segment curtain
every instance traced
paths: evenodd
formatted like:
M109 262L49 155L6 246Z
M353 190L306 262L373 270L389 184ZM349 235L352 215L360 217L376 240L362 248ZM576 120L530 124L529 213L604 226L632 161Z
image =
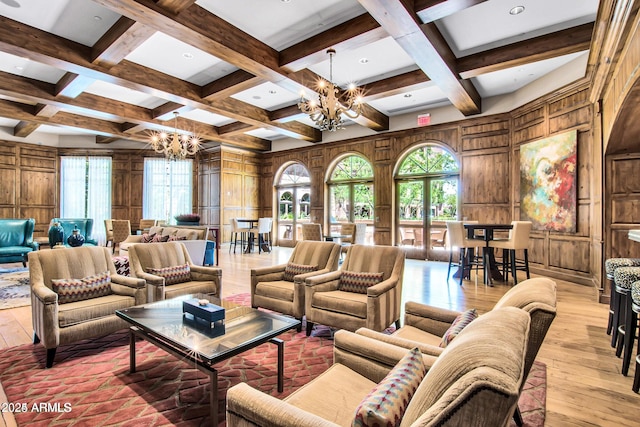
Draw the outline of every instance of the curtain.
M143 205L143 218L163 220L170 224L175 224L175 215L192 213L192 195L193 169L192 160L171 160L156 158L145 158L144 166Z
M61 198L60 214L62 218L89 218L93 219L92 237L101 245L106 244L106 233L103 220L111 218L111 157L63 156L61 160Z

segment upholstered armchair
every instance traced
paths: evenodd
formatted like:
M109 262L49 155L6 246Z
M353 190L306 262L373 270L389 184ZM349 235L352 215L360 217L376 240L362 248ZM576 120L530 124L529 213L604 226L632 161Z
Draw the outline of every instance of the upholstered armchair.
M377 331L382 331L394 322L399 327L402 287L405 257L404 253L399 247L354 245L349 248L340 270L305 279L305 312L307 324L307 336L311 333L314 323L352 331L364 327Z
M47 350L46 365L47 369L53 365L57 347L84 339L102 336L127 327L126 322L116 316L114 311L146 303L145 280L118 275L108 248L89 246L38 251L29 254L29 270L31 289L31 305L34 334L34 344L41 342Z
M164 243L155 243L131 245L128 250L129 254L130 269L132 276L145 279L151 300L155 301L172 298L183 295L201 293L221 297L221 280L222 272L221 268L195 265L192 261L185 245L179 242L166 242Z
M391 336L363 328L355 333L407 348L419 347L423 353L438 356L445 350L441 345L444 336L459 316L464 314L460 312L431 306L408 301L405 305L405 313L404 326L395 331ZM556 315L556 283L548 278L540 277L525 280L505 293L495 305L492 311L506 307L515 307L528 312L531 318L531 325L524 368L524 375L526 379L549 328ZM519 412L514 416L519 417Z
M35 225L35 219L31 218L27 219L16 219L4 218L0 220L0 263L21 262L26 267L27 258L29 252L36 251L39 247L38 243L33 241L33 236Z
M64 229L64 244L67 245L67 238L72 235L75 226L77 227L80 233L84 238L84 246L95 246L99 243L92 237L93 223L93 219L89 218L53 218L51 222L52 223L58 222Z
M341 247L336 243L331 242L299 241L293 251L287 264L251 269L251 303L254 308L261 307L289 315L301 321L304 314L305 304L305 279L314 276L337 270Z
M302 223L302 232L303 240L310 240L319 241L323 240L322 229L321 224L315 223Z
M438 358L421 355L418 350L410 351L346 331L337 331L334 340L334 364L324 373L282 400L256 390L244 383L237 384L228 390L226 423L228 427L255 425L259 426L276 425L285 427L324 426L351 426L354 420L366 419L368 425L396 425L397 420L401 419L401 426L507 426L517 402L523 380L524 358L530 323L528 313L515 308L503 308L483 316L463 330Z

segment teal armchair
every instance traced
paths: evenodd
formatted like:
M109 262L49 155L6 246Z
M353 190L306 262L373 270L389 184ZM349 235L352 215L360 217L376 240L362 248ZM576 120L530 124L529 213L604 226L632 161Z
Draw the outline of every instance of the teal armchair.
M34 218L24 219L6 219L4 218L0 220L0 263L21 262L26 267L28 253L37 250L39 246L33 239L33 235L35 224Z
M92 238L93 219L89 218L53 218L52 223L58 222L64 228L64 243L67 247L67 238L72 235L75 226L76 226L85 239L84 246L98 246L98 241Z

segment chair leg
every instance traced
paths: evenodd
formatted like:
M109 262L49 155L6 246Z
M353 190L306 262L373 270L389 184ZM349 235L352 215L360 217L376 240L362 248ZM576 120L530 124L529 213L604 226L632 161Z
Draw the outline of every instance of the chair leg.
M460 275L459 286L463 286L463 281L465 274L466 262L465 264L466 258L466 252L464 248L460 250Z
M34 331L33 338L33 344L38 344L40 341L40 339L36 333Z
M606 277L609 281L610 289L610 301L609 312L607 328L607 335L611 335L612 334L613 326L613 321L614 307L613 303L614 299L615 287L613 281L610 277Z
M515 423L518 427L522 427L524 423L523 420L519 407L520 406L516 406L516 408L514 412L513 417Z
M526 275L527 279L530 279L530 275L528 257L528 249L525 248L524 251L524 263Z
M612 304L614 308L613 311L612 322L611 347L615 348L617 344L618 330L620 315L620 294L616 290L615 284L612 284L613 288L612 297Z
M453 251L450 251L449 255L449 259L447 275L447 281L449 280L451 268L453 260Z
M51 368L53 365L56 352L57 348L50 348L52 349L47 349L46 360L46 368Z
M632 309L632 299L630 293L626 298L627 301L626 306L625 327L625 331L623 349L623 357L622 374L627 377L632 356L638 319L637 314Z
M306 336L309 337L312 331L313 327L313 323L307 320L306 325Z
M511 264L511 268L512 276L514 281L514 285L517 285L517 274L516 255L515 250L509 250L509 255Z
M640 390L640 350L639 353L636 357L635 368L634 380L633 384L632 389L637 394Z
M395 326L397 330L401 328L401 326L400 319L398 319L394 322L395 324Z

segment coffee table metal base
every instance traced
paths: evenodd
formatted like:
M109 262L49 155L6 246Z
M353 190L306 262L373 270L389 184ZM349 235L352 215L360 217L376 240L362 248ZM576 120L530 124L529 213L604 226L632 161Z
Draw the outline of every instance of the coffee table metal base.
M199 370L209 376L211 389L210 398L210 409L211 425L218 425L218 373L214 366L202 361L193 354L190 354L175 346L159 338L154 335L135 326L130 326L130 373L136 373L136 353L135 348L136 340L136 336L149 342L169 353L179 358L185 358L195 363ZM277 363L277 389L280 394L283 390L284 358L284 341L277 338L273 338L268 341L277 345L278 356ZM229 357L233 357L232 353Z

